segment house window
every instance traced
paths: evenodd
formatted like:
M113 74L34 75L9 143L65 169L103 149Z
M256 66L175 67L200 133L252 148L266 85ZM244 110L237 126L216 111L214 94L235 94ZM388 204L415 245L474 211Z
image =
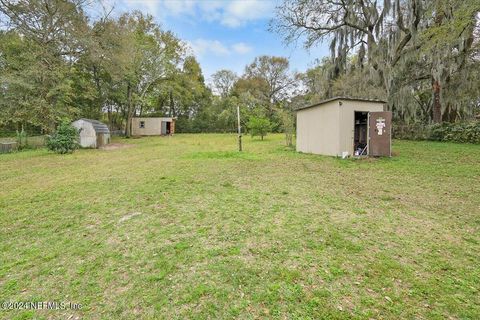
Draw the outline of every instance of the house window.
M140 121L139 128L145 128L145 121Z

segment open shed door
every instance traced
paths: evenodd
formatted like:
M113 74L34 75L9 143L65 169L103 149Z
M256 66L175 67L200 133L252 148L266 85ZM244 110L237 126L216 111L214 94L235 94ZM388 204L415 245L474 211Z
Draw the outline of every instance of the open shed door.
M166 121L162 121L161 124L161 135L166 135L167 133L167 123Z
M388 112L369 112L368 117L368 156L391 156L391 129L392 113L387 111Z

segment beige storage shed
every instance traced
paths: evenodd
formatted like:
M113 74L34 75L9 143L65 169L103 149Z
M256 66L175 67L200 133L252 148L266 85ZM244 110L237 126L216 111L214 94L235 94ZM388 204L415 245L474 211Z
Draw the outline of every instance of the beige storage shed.
M316 104L307 106L296 110L297 122L296 149L301 152L335 156L369 155L374 156L391 156L391 112L384 111L387 102L376 100L347 98L349 97L335 97Z
M132 135L137 136L165 135L172 135L175 131L175 118L171 117L133 117L131 125L132 125L131 129Z

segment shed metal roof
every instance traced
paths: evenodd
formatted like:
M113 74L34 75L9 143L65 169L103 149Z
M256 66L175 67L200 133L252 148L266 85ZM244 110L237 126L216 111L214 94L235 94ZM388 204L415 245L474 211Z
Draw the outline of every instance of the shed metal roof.
M295 111L299 111L301 110L310 108L320 106L329 102L337 100L359 101L366 102L383 103L383 104L387 103L386 101L373 99L359 98L346 97L342 96L339 96L324 100L320 102L310 105L297 108Z
M96 133L110 133L109 129L107 125L97 120L88 119L84 118L79 119L90 123L91 123Z

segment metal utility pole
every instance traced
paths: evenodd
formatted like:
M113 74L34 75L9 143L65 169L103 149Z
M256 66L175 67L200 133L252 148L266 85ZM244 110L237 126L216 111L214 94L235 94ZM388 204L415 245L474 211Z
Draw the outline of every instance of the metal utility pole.
M241 137L242 139L241 130L240 113L240 108L238 104L237 105L237 120L238 132L238 136L239 150L241 153L242 149L242 142Z

